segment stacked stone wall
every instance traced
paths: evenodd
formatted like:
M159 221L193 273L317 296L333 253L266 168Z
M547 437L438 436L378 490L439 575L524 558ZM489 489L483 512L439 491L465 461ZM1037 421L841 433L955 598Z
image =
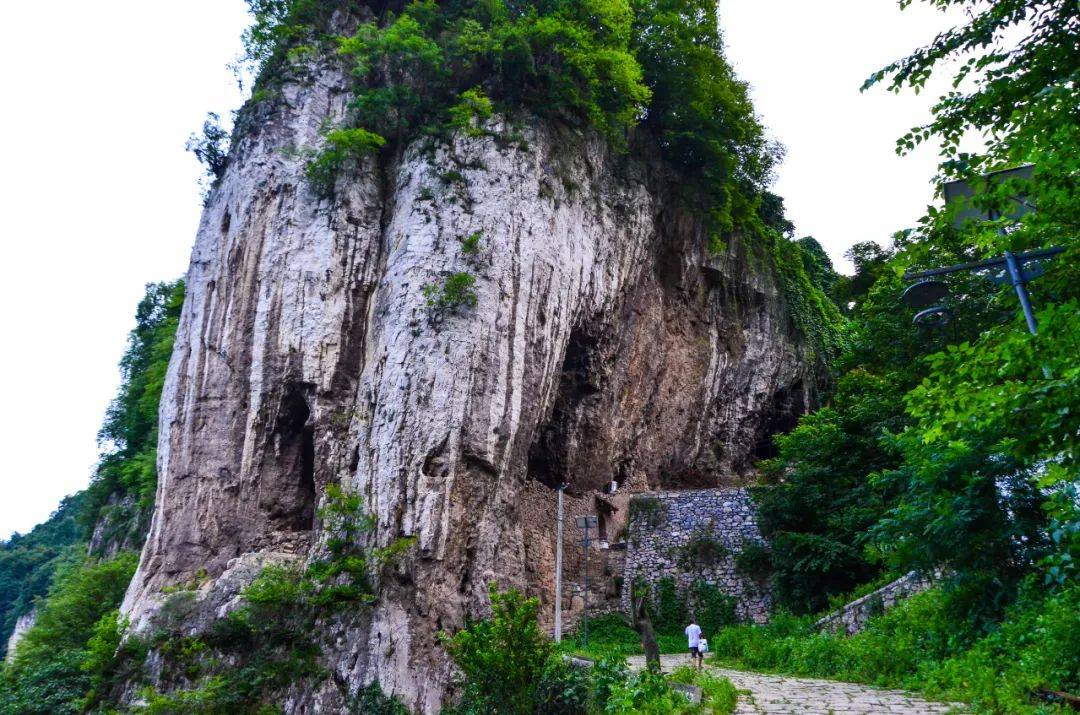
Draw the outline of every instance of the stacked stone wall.
M899 602L908 597L929 589L933 584L933 580L925 575L912 571L900 578L868 594L849 603L837 611L819 620L815 625L819 630L850 635L857 633L863 629L869 619L890 609Z
M630 508L627 550L621 599L622 608L629 613L631 587L641 579L654 589L662 579L669 578L673 581L680 596L687 600L695 583L705 582L734 599L737 615L741 621L766 622L770 613L771 596L765 585L740 572L736 565L736 557L747 544L765 544L757 523L757 510L747 490L738 487L705 490L657 492L635 496ZM705 545L713 554L708 560L694 559L693 544Z

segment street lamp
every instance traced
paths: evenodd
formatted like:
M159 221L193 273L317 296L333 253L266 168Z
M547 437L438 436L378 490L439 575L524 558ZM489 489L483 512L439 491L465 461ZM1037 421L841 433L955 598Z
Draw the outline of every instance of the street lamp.
M952 321L952 311L944 302L948 295L948 286L936 277L964 271L981 274L997 285L1011 284L1018 296L1030 333L1037 336L1037 325L1026 284L1045 273L1043 262L1064 252L1064 248L1054 247L1017 254L1007 251L1000 257L978 262L959 264L917 272L906 272L903 277L905 281L918 281L905 290L902 299L907 306L919 310L912 322L923 327L941 327ZM965 180L945 183L944 193L947 204L962 204L954 222L958 227L970 220L996 220L1003 217L1017 219L1036 209L1024 196L1009 196L1009 204L1004 211L991 210L983 211L972 204L971 199L976 192ZM1000 185L1011 179L1030 180L1034 170L1032 164L986 174L983 178L987 183Z
M928 327L937 327L947 324L951 319L951 310L942 303L948 292L946 284L933 278L939 276L960 272L986 273L989 280L998 285L1011 284L1016 291L1031 335L1037 335L1037 325L1026 284L1044 273L1045 269L1040 261L1053 258L1065 251L1061 246L1017 254L1007 251L1001 257L983 261L960 264L916 272L906 272L903 277L908 281L915 280L919 281L906 289L902 298L905 304L921 311L914 317L914 323Z

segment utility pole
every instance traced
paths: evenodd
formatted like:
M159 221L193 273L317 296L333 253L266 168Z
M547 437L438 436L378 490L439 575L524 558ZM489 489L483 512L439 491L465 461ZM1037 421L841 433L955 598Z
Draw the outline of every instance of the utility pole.
M557 508L557 531L555 577L554 628L554 639L556 644L560 643L562 638L562 579L564 504L564 493L566 485L562 484L558 487Z

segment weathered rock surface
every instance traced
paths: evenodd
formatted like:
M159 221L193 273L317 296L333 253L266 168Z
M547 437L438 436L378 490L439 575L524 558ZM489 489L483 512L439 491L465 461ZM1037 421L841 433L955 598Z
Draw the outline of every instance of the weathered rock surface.
M17 646L26 634L33 626L36 620L36 610L32 609L22 615L17 619L13 630L7 641L5 660L9 663L14 660Z
M349 96L339 71L326 68L284 88L280 99L248 115L249 130L234 145L227 171L210 196L192 254L186 300L162 400L157 503L151 530L123 609L143 628L162 604L161 588L190 580L201 569L217 580L234 559L260 553L309 557L319 549L316 512L325 484L336 481L361 493L379 521L375 540L382 546L401 536L418 536L416 551L381 582L378 604L337 630L327 665L352 689L376 679L417 711L437 710L451 671L435 635L484 610L489 580L549 598L554 557L554 485L568 480L582 511L590 511L594 492L613 480L650 486L738 484L770 424L805 405L811 382L769 263L748 253L739 240L705 272L704 240L693 210L670 196L671 177L655 163L612 154L599 139L551 125L491 123L492 135L428 147L417 143L380 162L373 158L341 178L332 201L315 197L303 180L304 148L318 145L321 128L342 117ZM475 275L478 304L433 320L423 290L459 270ZM324 695L298 693L289 708L316 707ZM467 256L459 238L481 232L479 252Z

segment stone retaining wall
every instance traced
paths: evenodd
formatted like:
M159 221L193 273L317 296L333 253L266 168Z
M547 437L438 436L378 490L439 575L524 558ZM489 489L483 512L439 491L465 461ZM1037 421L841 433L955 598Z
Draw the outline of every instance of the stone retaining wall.
M735 599L737 616L742 620L762 623L768 620L771 598L766 587L736 569L735 557L747 543L762 544L764 540L758 528L756 508L746 489L723 488L706 490L651 493L635 496L631 504L626 564L621 599L623 609L629 613L631 587L636 580L643 579L653 587L663 578L672 578L680 594L686 594L694 583L702 581L714 586ZM705 563L697 562L689 556L687 546L696 540L698 544L706 541L720 546L718 557Z
M835 633L840 631L850 636L861 631L869 619L890 609L898 602L910 596L924 591L931 587L933 580L924 575L913 571L865 596L849 603L839 610L821 619L815 624L818 629Z

